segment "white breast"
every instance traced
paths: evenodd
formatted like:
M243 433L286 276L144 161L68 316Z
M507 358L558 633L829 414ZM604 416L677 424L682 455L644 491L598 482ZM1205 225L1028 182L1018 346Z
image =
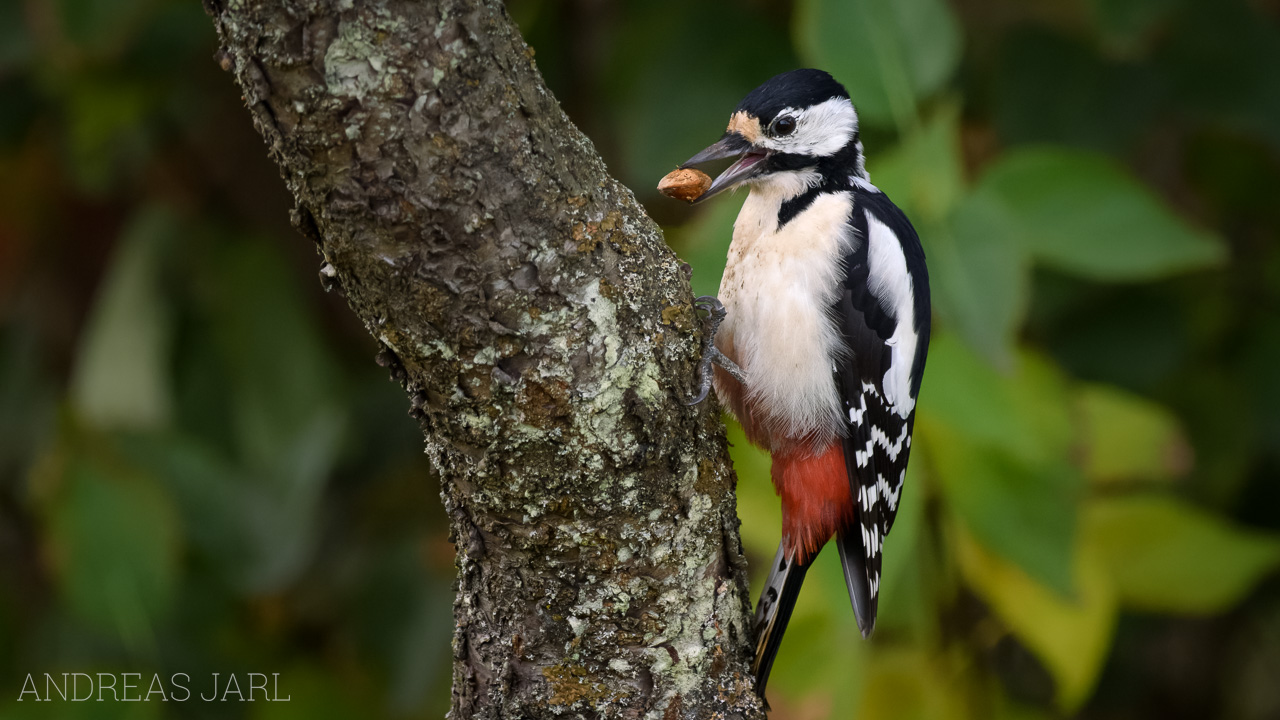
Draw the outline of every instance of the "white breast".
M843 257L855 242L849 229L852 196L845 192L820 195L809 207L779 229L776 218L782 201L797 194L794 177L754 186L737 219L719 295L728 312L720 333L733 348L721 348L735 355L746 376L746 398L751 405L768 411L763 419L766 430L795 439L813 435L829 437L843 433L841 401L833 378L833 363L841 349L841 342L829 313L837 294Z

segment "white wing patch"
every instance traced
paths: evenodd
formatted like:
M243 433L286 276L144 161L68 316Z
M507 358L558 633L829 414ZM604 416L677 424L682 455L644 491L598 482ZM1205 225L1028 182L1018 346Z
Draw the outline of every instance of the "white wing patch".
M889 227L864 209L869 235L868 258L869 289L885 307L890 309L896 322L894 333L887 341L892 353L892 363L883 380L885 399L899 416L906 419L914 408L915 400L911 395L911 371L919 338L915 332L914 301L914 288L900 241Z

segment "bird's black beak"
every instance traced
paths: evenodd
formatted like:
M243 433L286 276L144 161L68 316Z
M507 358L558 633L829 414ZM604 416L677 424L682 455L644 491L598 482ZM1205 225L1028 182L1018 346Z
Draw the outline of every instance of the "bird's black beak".
M708 147L679 166L683 169L710 161L733 157L739 159L718 176L704 193L695 200L695 204L758 175L763 168L763 162L768 156L767 152L755 147L741 134L734 132L727 132L718 142Z

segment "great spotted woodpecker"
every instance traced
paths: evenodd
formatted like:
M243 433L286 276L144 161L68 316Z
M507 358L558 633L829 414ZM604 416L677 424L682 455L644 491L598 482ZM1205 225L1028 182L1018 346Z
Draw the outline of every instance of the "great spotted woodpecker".
M680 167L733 157L737 160L716 178L697 203L734 186L747 185L751 189L736 221L718 296L698 299L713 319L700 398L705 396L713 360L715 390L723 405L739 420L750 442L772 453L772 480L782 503L783 536L756 612L757 647L753 670L761 697L807 569L826 542L835 536L851 602L863 637L871 635L876 619L883 539L890 531L900 502L930 330L930 302L925 256L916 232L901 210L870 182L865 167L857 113L845 89L826 72L808 69L779 74L748 94L732 114L725 136Z

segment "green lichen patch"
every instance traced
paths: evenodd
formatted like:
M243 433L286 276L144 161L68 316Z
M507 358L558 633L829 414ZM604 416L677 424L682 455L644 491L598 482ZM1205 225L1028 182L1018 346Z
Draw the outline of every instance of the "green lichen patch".
M585 666L566 661L543 669L542 673L547 682L550 695L547 700L549 704L557 706L572 706L580 703L595 706L625 698L629 693L611 691L605 683L596 680Z

